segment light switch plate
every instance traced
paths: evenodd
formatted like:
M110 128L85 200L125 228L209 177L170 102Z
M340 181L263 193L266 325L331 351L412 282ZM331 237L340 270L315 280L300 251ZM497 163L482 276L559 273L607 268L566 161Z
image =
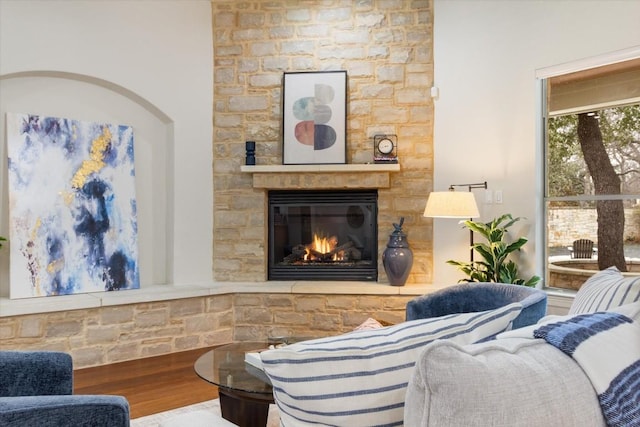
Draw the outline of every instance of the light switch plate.
M493 202L493 194L492 190L486 189L485 192L485 204L492 204Z

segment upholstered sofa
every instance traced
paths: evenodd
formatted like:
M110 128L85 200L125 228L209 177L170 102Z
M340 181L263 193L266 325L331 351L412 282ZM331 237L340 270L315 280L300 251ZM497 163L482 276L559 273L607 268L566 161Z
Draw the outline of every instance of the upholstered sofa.
M73 372L71 356L65 353L37 351L28 352L14 351L0 351L0 427L94 427L98 426L121 427L129 427L129 405L125 397L105 395L73 395Z
M608 374L632 360L633 370L640 370L640 280L626 279L615 269L608 269L593 276L582 288L576 297L569 316L549 316L540 320L528 318L520 329L513 329L513 322L522 314L523 306L519 301L485 311L451 314L433 318L409 320L398 325L303 342L261 353L263 366L274 387L274 395L283 427L329 425L357 427L374 425L419 427L498 426L602 426L611 419L612 412L605 419L599 399L601 393L581 366L556 347L535 334L543 330L576 321L591 323L591 316L619 316L626 320L619 329L628 334L623 347L608 343L594 346L612 352ZM627 427L640 426L640 406L635 413L625 414L628 418L615 425ZM602 355L597 355L596 373L601 365ZM640 395L637 381L632 392ZM616 352L626 355L613 360ZM528 302L539 303L537 295ZM613 417L619 408L613 406Z
M426 346L418 359L406 393L404 423L406 427L489 426L519 427L556 426L570 427L613 426L627 427L640 426L640 285L640 277L625 278L613 267L598 273L585 282L576 296L568 316L549 316L530 326L499 334L494 341L464 345L444 340Z

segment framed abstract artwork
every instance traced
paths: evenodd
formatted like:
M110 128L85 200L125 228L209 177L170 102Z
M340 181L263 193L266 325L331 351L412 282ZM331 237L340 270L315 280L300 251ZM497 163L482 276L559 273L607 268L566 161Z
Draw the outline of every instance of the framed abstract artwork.
M133 128L129 126L92 122L30 114L7 113L8 169L10 237L10 298L23 298L121 290L139 288L139 274L138 261Z
M346 164L346 123L347 71L324 71L322 72L285 72L283 80L283 164Z

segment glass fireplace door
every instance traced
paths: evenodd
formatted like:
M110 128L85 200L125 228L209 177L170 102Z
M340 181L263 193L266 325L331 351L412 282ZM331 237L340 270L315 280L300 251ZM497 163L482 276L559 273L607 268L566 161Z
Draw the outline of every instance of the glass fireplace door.
M362 280L373 281L377 280L377 191L373 190L356 191L269 191L269 280Z

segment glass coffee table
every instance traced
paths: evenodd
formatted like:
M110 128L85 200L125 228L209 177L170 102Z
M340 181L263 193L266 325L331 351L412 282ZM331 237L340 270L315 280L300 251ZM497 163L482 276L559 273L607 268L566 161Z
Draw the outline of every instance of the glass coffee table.
M244 427L251 427L266 426L270 404L274 403L272 388L263 372L245 362L245 353L263 350L269 346L266 342L239 342L221 346L209 351L198 358L194 366L197 375L218 387L220 403L223 418L237 425Z

